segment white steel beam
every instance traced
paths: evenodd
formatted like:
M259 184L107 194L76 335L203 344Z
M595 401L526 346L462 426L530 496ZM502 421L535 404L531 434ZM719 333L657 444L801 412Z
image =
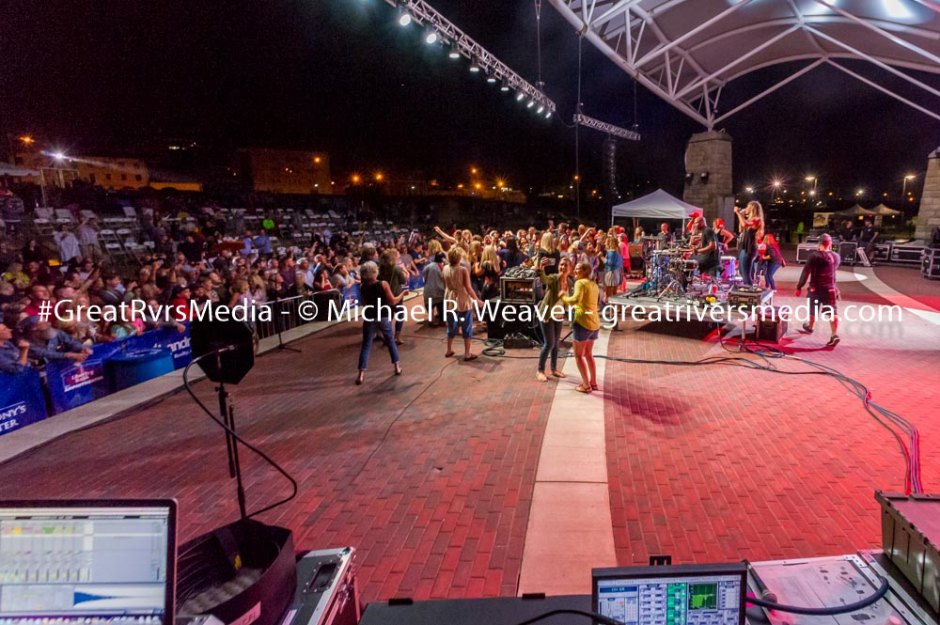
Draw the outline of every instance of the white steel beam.
M834 0L816 0L816 2L825 6L837 12L849 20L905 48L930 60L934 63L940 65L940 56L929 52L906 40L890 33L871 22L858 17L838 6Z
M766 96L774 92L824 63L828 60L824 58L820 58L798 71L765 90L715 119L715 123L720 123L731 116L753 104Z
M799 23L794 25L746 53L736 58L722 68L697 81L695 81L677 93L677 96L681 97L720 76L728 70L754 55L775 44L780 40L791 34L800 28Z
M869 56L836 38L829 35L812 27L806 27L818 36L837 45L854 54L859 58L867 61L935 95L940 97L940 90L934 88L891 66L874 57Z
M913 102L899 95L867 78L858 74L831 60L826 61L834 67L864 83L894 98L921 112L940 121L940 113L932 111Z
M664 100L670 103L683 113L704 126L708 123L704 116L686 103L675 99L642 72L638 72L628 61L615 50L611 48L605 40L592 30L588 29L583 36L614 63L636 79L639 83ZM571 10L564 0L547 0L573 27L580 31L583 25L578 15Z
M727 17L749 3L752 0L741 0L720 13L665 44L650 51L635 63L636 67L640 67L652 59L675 47Z

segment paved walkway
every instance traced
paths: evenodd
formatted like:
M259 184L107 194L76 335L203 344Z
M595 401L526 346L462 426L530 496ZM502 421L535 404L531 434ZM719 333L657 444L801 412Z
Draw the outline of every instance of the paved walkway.
M303 353L271 352L259 358L253 371L234 391L240 432L282 462L302 486L298 498L261 518L292 528L298 548L356 545L364 599L497 596L541 589L550 592L584 591L584 572L593 565L644 563L650 554L669 553L679 562L839 554L879 543L879 520L873 490L902 488L902 463L892 440L835 381L716 366L691 368L604 362L604 393L583 397L572 390L575 379L536 383L533 351L467 363L445 358L441 331L407 327L403 377L394 377L385 353L375 349L366 386L353 386L359 332L353 325L340 325L294 343ZM227 475L222 433L179 392L129 415L60 438L0 465L0 498L174 496L180 499L184 540L236 518L234 485ZM933 417L940 398L934 375L940 362L937 327L928 319L911 314L902 324L845 324L838 349L826 350L827 329L809 337L790 334L783 349L838 368L870 385L875 399L921 426L924 484L940 490L940 424ZM691 359L725 352L712 335L680 328L647 325L609 334L607 350L612 357ZM271 469L243 453L250 507L257 507L285 495L286 486ZM903 286L877 267L873 279L844 283L842 292L852 300L887 304ZM576 544L578 523L600 520L590 539ZM925 281L915 299L923 305L940 285ZM796 273L781 275L780 294L791 292ZM196 384L200 396L212 400L211 383ZM776 362L788 370L799 364Z

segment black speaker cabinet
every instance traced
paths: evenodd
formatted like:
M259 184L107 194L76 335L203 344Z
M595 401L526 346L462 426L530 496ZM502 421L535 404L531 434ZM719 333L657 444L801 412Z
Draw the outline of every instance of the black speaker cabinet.
M254 336L251 327L243 322L233 321L201 320L195 319L190 327L193 359L206 355L197 363L211 381L229 384L238 384L252 368L254 363ZM226 350L216 355L212 353L217 350Z

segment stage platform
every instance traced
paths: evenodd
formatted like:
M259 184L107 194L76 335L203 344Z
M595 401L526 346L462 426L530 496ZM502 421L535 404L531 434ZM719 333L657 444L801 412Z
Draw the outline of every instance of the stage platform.
M847 553L880 545L880 516L873 490L902 491L904 467L895 442L837 382L815 376L786 376L734 366L676 366L603 361L602 393L577 394L571 361L565 363L568 379L536 382L535 350L510 350L505 358L482 358L468 363L444 358L444 331L407 324L401 350L404 375L394 377L387 353L376 347L364 386L354 386L360 329L344 324L292 343L303 352L271 352L259 358L253 371L232 390L240 432L284 465L301 483L298 498L261 519L292 528L298 549L355 545L363 600L367 602L403 596L417 599L510 596L540 587L551 594L583 594L584 588L564 578L557 586L533 573L552 548L570 550L572 571L593 565L645 563L652 554L671 554L675 562L783 559ZM234 485L227 475L223 435L181 392L122 417L60 438L0 465L0 498L174 496L180 500L182 541L237 518ZM924 484L940 492L940 389L935 383L940 366L940 283L921 280L915 269L877 267L850 271L841 286L845 303L900 304L905 312L903 323L845 322L837 349L826 348L827 327L808 337L791 333L780 345L785 352L839 369L868 385L876 400L920 426ZM630 322L603 334L597 352L616 358L687 361L728 353L714 336L682 333L673 324ZM250 508L274 501L288 491L277 475L246 452L242 454ZM778 273L777 305L799 303L792 295L799 267ZM559 529L579 526L586 514L604 522L589 536ZM196 392L211 402L212 384L199 381ZM778 368L799 370L799 362L773 361Z

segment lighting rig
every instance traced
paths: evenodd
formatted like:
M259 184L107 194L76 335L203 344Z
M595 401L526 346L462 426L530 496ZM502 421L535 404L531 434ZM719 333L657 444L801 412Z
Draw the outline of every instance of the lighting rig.
M597 130L622 139L637 141L641 140L641 135L635 131L622 128L579 113L576 113L573 118L574 123L579 125Z
M452 23L424 0L384 0L389 4L398 8L399 12L398 22L403 28L413 23L424 27L423 40L429 45L437 44L451 47L448 55L451 59L468 58L471 63L469 69L470 73L486 75L488 84L500 84L501 92L516 91L516 101L525 103L527 108L547 119L553 115L556 109L555 103L545 95L540 86L533 85L520 76L504 63Z

